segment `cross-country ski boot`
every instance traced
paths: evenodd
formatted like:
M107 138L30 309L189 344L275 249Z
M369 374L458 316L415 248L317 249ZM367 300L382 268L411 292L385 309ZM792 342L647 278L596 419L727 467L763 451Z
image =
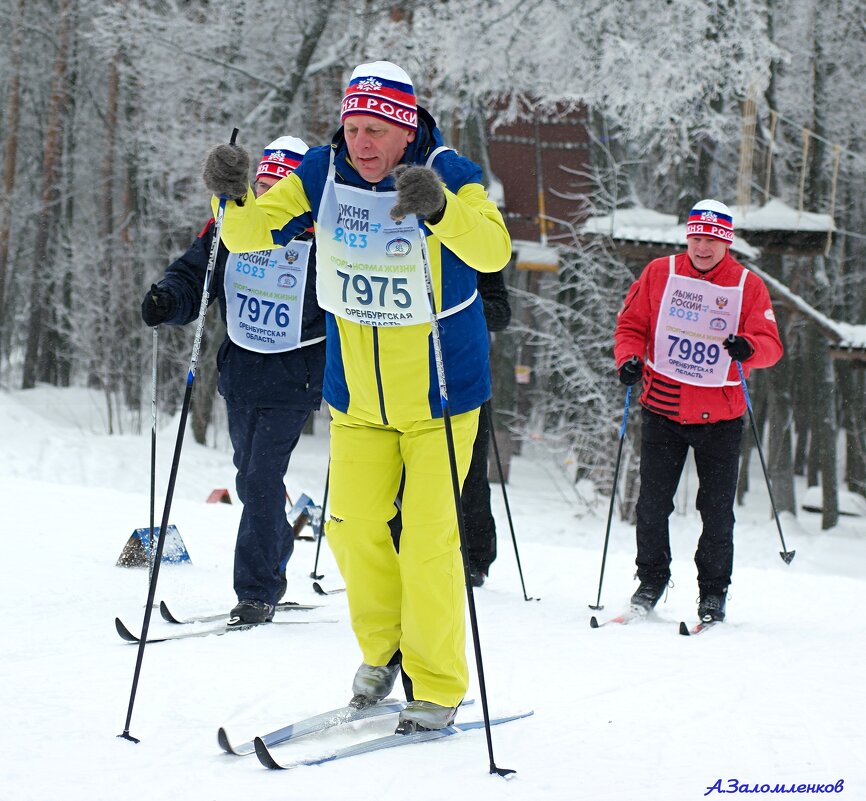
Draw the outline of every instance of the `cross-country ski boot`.
M398 725L394 733L408 735L416 732L441 729L453 724L458 707L447 707L423 700L415 700L409 702L405 708L400 712Z
M353 696L348 705L358 709L363 709L374 705L386 697L391 692L400 668L400 664L379 666L372 666L362 662L356 673L352 687Z

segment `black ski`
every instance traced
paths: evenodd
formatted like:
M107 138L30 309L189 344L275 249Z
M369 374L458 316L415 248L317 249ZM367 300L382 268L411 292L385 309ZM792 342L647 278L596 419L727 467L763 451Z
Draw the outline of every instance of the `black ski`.
M204 629L186 630L164 635L156 635L149 633L146 643L151 643L215 635L219 636L230 632L247 630L262 625L288 625L307 624L313 621L299 620L273 621L269 623L236 625L232 626L225 624ZM119 618L115 618L115 624L117 632L121 638L128 642L139 643L140 637L132 633Z
M438 730L420 731L408 735L394 734L369 740L350 746L338 749L320 757L308 758L282 764L276 760L262 738L257 737L254 741L255 752L260 762L267 768L285 770L303 766L310 766L384 749L397 747L447 737L474 729L484 728L485 724L483 720L455 724ZM531 711L510 716L490 720L490 726L497 725L533 715Z
M335 588L328 590L324 589L317 581L314 581L312 585L315 592L320 595L332 595L345 592L346 591L345 587L341 588Z
M273 731L260 737L265 746L270 747L339 725L365 719L378 717L398 712L404 708L406 703L390 699L386 699L373 706L362 709L346 706L307 718ZM236 745L232 745L224 728L220 727L217 734L218 743L226 753L241 756L249 755L255 752L254 742L250 741Z
M165 602L161 600L159 609L161 615L164 620L170 623L182 625L196 623L216 622L228 619L230 615L230 612L207 615L183 617L183 618L175 616L169 609ZM309 611L320 607L320 605L305 605L294 602L281 602L276 605L275 612L300 611Z
M708 630L723 621L711 620L709 621L701 621L692 627L690 628L686 623L681 621L679 625L679 634L687 636L696 635Z
M636 607L630 607L626 611L614 617L601 621L595 616L590 617L590 626L595 629L612 623L626 625L646 618L648 613L646 610Z

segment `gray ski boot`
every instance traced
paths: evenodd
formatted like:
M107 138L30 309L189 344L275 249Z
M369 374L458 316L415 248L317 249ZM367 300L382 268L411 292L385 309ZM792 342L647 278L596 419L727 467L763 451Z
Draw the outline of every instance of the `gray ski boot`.
M383 699L391 692L400 668L399 664L394 665L374 666L362 663L356 673L352 687L353 696L348 705L358 709L363 709L374 705Z

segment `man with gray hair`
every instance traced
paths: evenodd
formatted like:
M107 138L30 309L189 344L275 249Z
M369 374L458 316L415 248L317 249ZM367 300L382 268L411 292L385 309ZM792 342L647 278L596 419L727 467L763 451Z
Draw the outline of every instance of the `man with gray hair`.
M205 181L215 195L226 197L223 237L231 251L256 249L280 243L296 223L315 224L318 257L317 298L327 313L327 356L324 396L331 409L330 513L325 532L346 583L352 625L364 659L353 681L354 706L373 705L390 693L402 663L408 705L399 717L398 733L449 726L467 689L464 576L442 403L437 378L422 247L425 236L447 384L454 460L461 485L469 467L480 407L490 395L488 336L476 274L501 271L511 257L511 242L500 212L484 191L480 167L445 146L432 116L417 104L413 83L403 69L385 60L359 65L352 74L341 105L341 126L329 146L311 149L295 173L257 201L243 183L243 156L228 144L212 148L205 162ZM388 526L403 472L403 528L399 555L394 549Z

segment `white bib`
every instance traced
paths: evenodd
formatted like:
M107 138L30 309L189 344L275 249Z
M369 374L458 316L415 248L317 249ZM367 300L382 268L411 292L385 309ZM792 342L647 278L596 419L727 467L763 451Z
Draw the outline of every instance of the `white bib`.
M301 341L302 316L309 258L312 242L292 240L287 246L269 250L229 255L226 262L224 283L227 332L232 342L248 350L263 353L278 353L298 348L306 344Z
M727 336L737 333L741 309L744 283L748 271L744 270L739 285L734 287L719 286L703 280L677 275L674 268L674 257L671 255L669 276L662 296L657 320L654 345L654 361L651 365L656 372L686 384L714 387L726 385L731 358L721 344Z
M318 214L316 231L317 253L317 297L321 307L342 318L373 326L404 326L430 322L430 314L428 306L417 217L413 214L397 224L388 215L397 198L397 192L374 192L337 184L332 170L326 183Z

